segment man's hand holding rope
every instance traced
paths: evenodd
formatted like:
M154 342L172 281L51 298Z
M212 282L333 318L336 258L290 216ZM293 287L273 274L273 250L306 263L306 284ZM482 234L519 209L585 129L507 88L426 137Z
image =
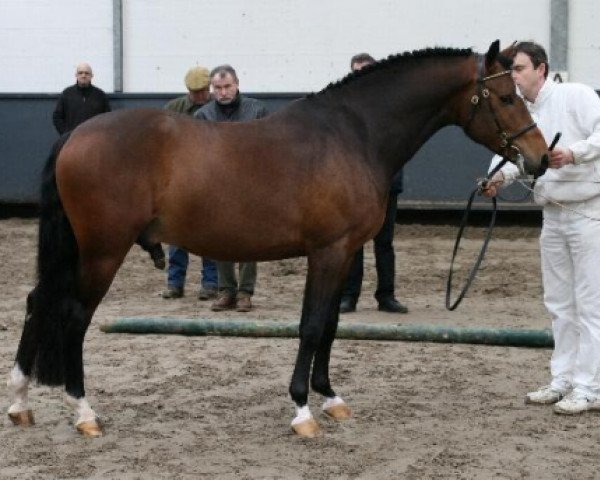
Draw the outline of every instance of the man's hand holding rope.
M575 164L574 159L573 152L568 148L556 147L550 151L549 162L548 166L551 168L558 169L570 164Z

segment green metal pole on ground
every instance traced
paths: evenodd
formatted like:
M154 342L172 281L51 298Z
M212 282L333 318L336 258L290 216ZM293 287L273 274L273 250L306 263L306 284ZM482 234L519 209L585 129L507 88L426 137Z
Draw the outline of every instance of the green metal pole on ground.
M341 339L436 342L441 343L463 343L541 348L553 348L553 338L550 330L495 328L473 328L432 325L408 325L339 323L336 338ZM130 317L117 319L113 322L100 326L101 330L106 333L169 334L196 336L284 337L290 338L298 337L298 324L280 321L214 320L207 319Z

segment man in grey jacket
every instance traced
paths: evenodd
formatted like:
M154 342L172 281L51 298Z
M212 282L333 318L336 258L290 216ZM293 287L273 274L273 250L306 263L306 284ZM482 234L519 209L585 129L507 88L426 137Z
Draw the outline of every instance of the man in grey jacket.
M258 100L246 97L239 93L239 81L235 70L229 65L221 65L213 69L210 74L210 81L214 99L195 112L194 117L203 120L240 122L264 118L268 112L263 103ZM211 307L213 311L220 311L234 309L240 312L249 312L252 308L251 298L254 292L257 273L256 262L239 263L239 283L236 278L234 262L217 261L219 295Z

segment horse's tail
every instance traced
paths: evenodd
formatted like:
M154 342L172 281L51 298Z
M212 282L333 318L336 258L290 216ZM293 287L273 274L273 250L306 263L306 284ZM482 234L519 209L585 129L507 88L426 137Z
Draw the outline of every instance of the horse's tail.
M28 299L29 318L31 333L28 337L33 344L29 346L29 363L32 367L31 374L37 378L40 383L53 386L64 384L66 359L65 340L68 329L78 328L78 323L83 321L84 310L81 302L78 298L78 289L77 284L79 259L77 242L70 222L66 215L57 187L55 166L57 158L69 135L65 134L55 144L45 166L43 173L41 192L37 267L38 283Z

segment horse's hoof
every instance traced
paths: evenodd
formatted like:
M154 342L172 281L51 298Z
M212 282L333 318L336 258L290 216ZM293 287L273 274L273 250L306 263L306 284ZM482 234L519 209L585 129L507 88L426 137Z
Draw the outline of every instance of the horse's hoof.
M76 428L79 433L86 437L95 438L99 437L103 435L103 429L101 424L98 419L90 421L84 421L77 424Z
M25 410L18 412L8 413L8 415L13 424L19 426L31 426L35 424L33 413L31 409L27 409L29 410Z
M323 410L328 416L337 420L343 420L347 419L351 417L351 410L349 406L344 403L340 403L342 404L334 405Z
M318 423L313 417L310 418L296 424L292 425L293 431L298 435L302 437L309 438L314 438L320 435L321 431L320 427Z
M160 258L155 258L153 259L155 268L159 269L160 270L164 270L166 266L166 261L164 257Z

